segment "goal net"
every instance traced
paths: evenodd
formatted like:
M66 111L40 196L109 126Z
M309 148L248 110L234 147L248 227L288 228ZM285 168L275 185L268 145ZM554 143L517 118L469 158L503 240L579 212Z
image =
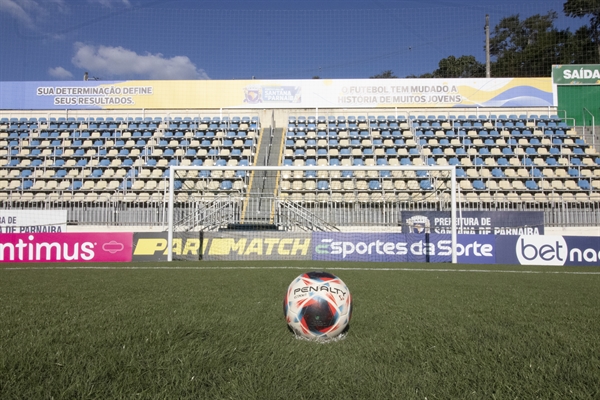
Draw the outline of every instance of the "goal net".
M289 259L334 260L456 262L456 245L457 187L454 166L415 166L383 165L359 166L280 166L212 165L208 166L171 166L169 176L168 211L168 260L216 260ZM432 232L426 219L417 214L427 211L446 212L450 223L447 231L440 234Z

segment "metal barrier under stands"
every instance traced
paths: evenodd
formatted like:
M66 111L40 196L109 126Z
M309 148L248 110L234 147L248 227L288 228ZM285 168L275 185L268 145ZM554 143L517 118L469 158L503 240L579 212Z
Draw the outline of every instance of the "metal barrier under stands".
M175 204L175 230L201 230L208 231L221 229L229 224L270 224L286 230L332 231L344 227L397 227L401 225L400 216L401 211L450 211L450 203L436 204L420 202L353 202L294 202L272 198L247 198L236 196L218 196L210 201L199 201ZM166 230L168 223L168 208L166 203L160 202L131 203L113 202L77 203L56 201L36 204L29 203L7 202L0 203L0 209L50 210L68 209L68 225L93 226L138 226L151 227ZM600 226L600 205L596 203L551 203L547 204L498 202L494 203L464 203L459 203L459 210L468 211L543 211L545 227Z

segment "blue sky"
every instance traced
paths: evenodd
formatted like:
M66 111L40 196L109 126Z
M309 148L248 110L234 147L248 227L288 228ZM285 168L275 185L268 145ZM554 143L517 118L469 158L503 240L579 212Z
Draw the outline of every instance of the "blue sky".
M503 18L516 13L523 18L552 10L559 12L557 27L574 30L587 21L568 18L562 15L563 0L420 0L416 1L386 0L305 0L301 1L269 0L250 1L236 0L0 0L0 81L17 81L81 80L85 71L101 80L144 79L297 79L323 78L344 79L366 78L389 69L400 77L434 71L439 60L448 56L472 55L484 62L484 16L489 13L491 29Z

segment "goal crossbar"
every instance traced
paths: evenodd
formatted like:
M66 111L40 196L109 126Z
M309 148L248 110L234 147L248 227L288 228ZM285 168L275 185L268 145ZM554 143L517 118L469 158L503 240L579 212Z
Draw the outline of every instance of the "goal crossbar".
M242 166L238 165L234 166L220 166L213 165L209 166L169 166L169 173L168 214L168 261L172 261L173 253L174 205L175 192L174 188L175 176L177 171L243 171L251 172L258 171L270 171L274 172L291 171L405 171L446 171L450 173L451 211L451 221L452 263L457 263L457 228L456 224L457 214L457 197L456 170L455 166L432 166L424 165L420 166L408 165L382 165L360 166L305 166Z

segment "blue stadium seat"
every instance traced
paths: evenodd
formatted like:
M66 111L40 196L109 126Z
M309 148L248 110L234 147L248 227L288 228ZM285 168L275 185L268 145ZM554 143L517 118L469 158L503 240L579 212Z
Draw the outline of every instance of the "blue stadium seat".
M575 168L569 168L568 171L568 175L571 177L579 177L580 175L579 170Z
M421 190L433 190L433 186L429 180L428 179L424 179L419 182L419 186Z
M329 190L329 182L325 180L321 180L317 181L317 190Z
M534 180L527 180L525 183L526 188L529 190L539 190L539 188L537 184Z
M66 177L67 174L67 170L65 169L59 169L55 171L54 178L62 178Z
M233 185L232 181L228 180L223 180L220 185L220 189L223 190L231 190Z
M379 180L370 180L368 184L369 189L372 190L381 190L381 184Z
M582 179L578 180L578 185L580 189L585 190L590 190L590 182L587 180Z
M493 168L491 172L492 176L496 178L504 178L505 176L503 170L500 168L496 168L498 167L494 168Z
M485 183L481 180L474 180L472 183L473 189L478 190L485 190L486 188Z

